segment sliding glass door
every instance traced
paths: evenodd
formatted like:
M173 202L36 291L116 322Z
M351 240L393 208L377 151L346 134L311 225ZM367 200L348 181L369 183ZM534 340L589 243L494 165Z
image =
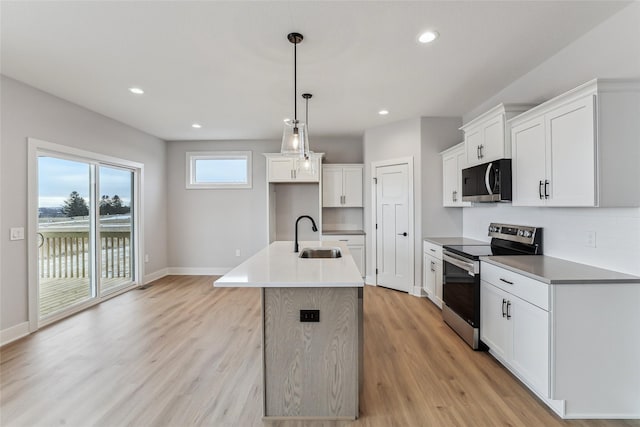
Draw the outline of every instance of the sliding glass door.
M94 239L92 220L92 193L91 188L93 168L89 163L41 155L38 159L38 220L39 314L41 318L51 316L88 301L96 296L93 274L92 250Z
M135 170L97 161L66 157L62 154L39 154L37 158L38 182L38 319L44 320L61 317L97 301L104 296L132 285L136 267L135 258L134 232L136 225L134 220Z
M134 235L132 217L134 175L131 170L113 167L99 166L99 192L100 196L99 207L100 265L100 291L101 295L109 293L131 284L133 275L134 261L132 239Z

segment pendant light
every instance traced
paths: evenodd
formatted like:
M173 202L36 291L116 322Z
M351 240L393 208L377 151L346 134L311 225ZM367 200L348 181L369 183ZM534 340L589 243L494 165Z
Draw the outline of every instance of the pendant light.
M302 35L298 33L290 33L287 37L290 42L294 45L294 119L289 121L285 121L281 149L281 153L287 155L295 156L303 158L308 150L308 137L305 123L298 121L297 116L297 52L296 47L303 39Z
M302 98L305 99L305 128L307 132L307 137L305 140L304 152L302 160L298 162L298 169L312 174L316 173L315 172L314 162L310 159L313 153L309 148L308 141L308 106L309 100L313 94L307 93L302 94Z

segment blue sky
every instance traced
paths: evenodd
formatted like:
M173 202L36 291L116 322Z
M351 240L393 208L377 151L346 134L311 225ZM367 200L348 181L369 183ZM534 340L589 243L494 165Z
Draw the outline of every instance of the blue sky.
M72 191L77 191L89 203L90 175L90 166L85 163L51 157L39 157L38 169L39 181L39 207L60 207ZM131 197L131 172L123 170L100 166L100 188L99 195L107 195L112 196L117 194L122 200L124 204L129 204Z

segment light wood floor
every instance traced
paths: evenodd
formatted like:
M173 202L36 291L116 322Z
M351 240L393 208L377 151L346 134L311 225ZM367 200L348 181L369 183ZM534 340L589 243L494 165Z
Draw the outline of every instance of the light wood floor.
M156 281L149 289L131 291L44 329L1 350L0 377L0 426L184 426L197 425L220 426L261 426L260 294L258 289L212 288L213 277L173 276ZM561 421L486 353L472 352L441 320L439 310L429 301L382 288L365 287L365 374L360 417L356 422L325 423L293 422L263 423L268 426L534 426L640 426L640 421Z

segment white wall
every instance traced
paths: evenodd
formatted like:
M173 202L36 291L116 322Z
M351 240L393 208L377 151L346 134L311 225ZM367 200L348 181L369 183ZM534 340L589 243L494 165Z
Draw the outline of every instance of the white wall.
M462 208L446 208L442 207L443 199L443 178L442 159L439 153L459 143L463 138L463 133L458 129L462 124L461 118L431 117L422 117L421 122L421 154L422 160L421 164L422 206L422 237L446 237L462 235ZM420 246L418 254L423 250Z
M439 152L459 142L462 136L458 129L462 122L457 118L416 118L402 121L366 130L364 140L365 183L364 189L365 211L365 230L367 234L367 276L370 282L374 276L376 264L372 248L375 235L372 223L372 201L371 190L372 176L371 163L381 161L407 157L414 157L414 286L420 286L422 282L422 241L424 236L460 236L462 231L462 221L460 209L442 208L442 164Z
M9 228L14 227L27 227L27 138L30 137L145 164L144 191L145 249L151 260L145 266L146 274L162 270L167 267L166 238L167 221L166 214L166 149L163 141L118 122L3 76L0 81L1 105L1 187L0 245L1 249L0 304L0 331L28 321L27 240L9 241Z
M267 245L267 227L266 160L262 153L280 152L280 140L264 140L246 141L168 141L168 191L169 247L168 260L171 271L184 273L221 274L234 267ZM253 185L251 189L226 190L185 190L185 156L187 151L216 151L252 151L253 167ZM362 140L358 138L327 138L313 137L310 142L311 150L326 153L325 163L362 163ZM240 249L241 257L235 257L235 249Z
M502 222L545 227L544 251L548 255L632 274L640 275L640 208L605 209L601 208L574 208L570 209L513 207L509 204L465 208L463 214L463 230L466 237L487 240L486 231L489 222ZM504 89L477 108L465 115L466 122L499 102L538 103L558 95L593 78L640 78L640 2L634 2ZM596 231L596 248L586 246L586 231Z

